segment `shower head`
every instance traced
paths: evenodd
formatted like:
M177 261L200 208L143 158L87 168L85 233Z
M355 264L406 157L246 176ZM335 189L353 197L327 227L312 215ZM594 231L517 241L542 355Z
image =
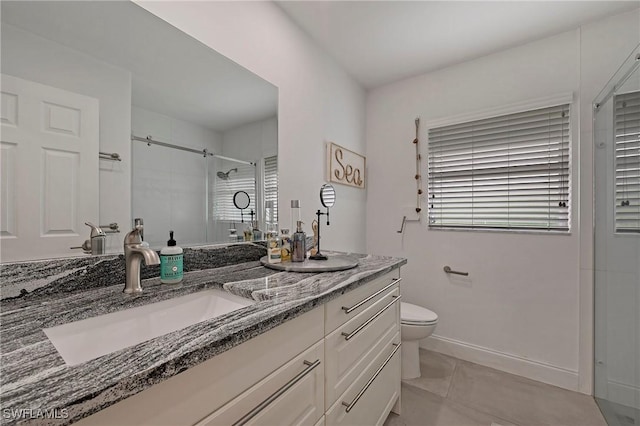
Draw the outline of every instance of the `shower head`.
M221 171L217 172L217 175L220 179L227 180L229 179L229 175L231 171L237 172L237 168L233 168L226 172L226 173Z

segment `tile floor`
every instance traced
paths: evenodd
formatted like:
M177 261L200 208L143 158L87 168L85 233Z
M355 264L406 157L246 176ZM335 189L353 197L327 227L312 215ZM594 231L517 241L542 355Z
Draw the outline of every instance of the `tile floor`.
M596 398L601 410L607 419L610 426L633 426L640 425L640 408L634 408L618 404L610 401Z
M422 377L417 379L402 381L402 415L390 414L384 426L477 426L607 426L593 398L589 396L563 389L454 358L441 354L421 349L420 354Z

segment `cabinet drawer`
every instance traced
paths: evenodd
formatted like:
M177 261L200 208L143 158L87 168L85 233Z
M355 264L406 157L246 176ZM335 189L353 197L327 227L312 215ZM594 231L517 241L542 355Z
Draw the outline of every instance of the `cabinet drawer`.
M382 425L400 394L400 335L398 332L393 341L362 373L326 413L325 420L327 426L340 425L347 425L351 426L362 425L370 426L375 425Z
M325 342L325 384L325 404L328 409L347 389L364 369L382 352L387 352L396 335L400 331L399 324L400 305L399 300L399 290L397 286L388 290L372 305L345 324L326 337Z
M325 333L328 334L366 309L382 297L384 292L389 289L396 286L400 282L399 269L388 273L376 279L325 304Z
M324 343L320 341L239 396L198 423L197 426L230 425L305 425L314 426L323 415L324 407Z

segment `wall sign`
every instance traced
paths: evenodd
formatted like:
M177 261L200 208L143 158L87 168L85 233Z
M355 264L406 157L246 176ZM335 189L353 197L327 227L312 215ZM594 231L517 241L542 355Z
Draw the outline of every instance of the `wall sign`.
M363 156L334 143L330 143L328 151L329 156L328 161L329 181L335 183L347 185L363 189L365 188L365 176L366 158Z

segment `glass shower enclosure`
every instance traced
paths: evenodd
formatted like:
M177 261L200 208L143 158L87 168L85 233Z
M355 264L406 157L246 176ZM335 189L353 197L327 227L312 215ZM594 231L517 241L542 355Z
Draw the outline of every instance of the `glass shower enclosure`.
M241 236L244 228L250 225L252 211L256 220L262 220L262 209L255 207L263 205L258 169L254 163L168 143L134 137L132 147L133 168L132 175L132 217L139 217L144 219L144 239L151 247L159 249L164 246L169 238L169 230L174 230L178 245L189 246L227 242L237 242L237 238L230 239L231 232ZM251 200L249 208L242 213L233 205L233 196L236 191L246 191Z
M596 400L609 426L640 426L640 46L638 46L616 73L594 101L594 162L595 244L594 248L595 282L595 393Z

